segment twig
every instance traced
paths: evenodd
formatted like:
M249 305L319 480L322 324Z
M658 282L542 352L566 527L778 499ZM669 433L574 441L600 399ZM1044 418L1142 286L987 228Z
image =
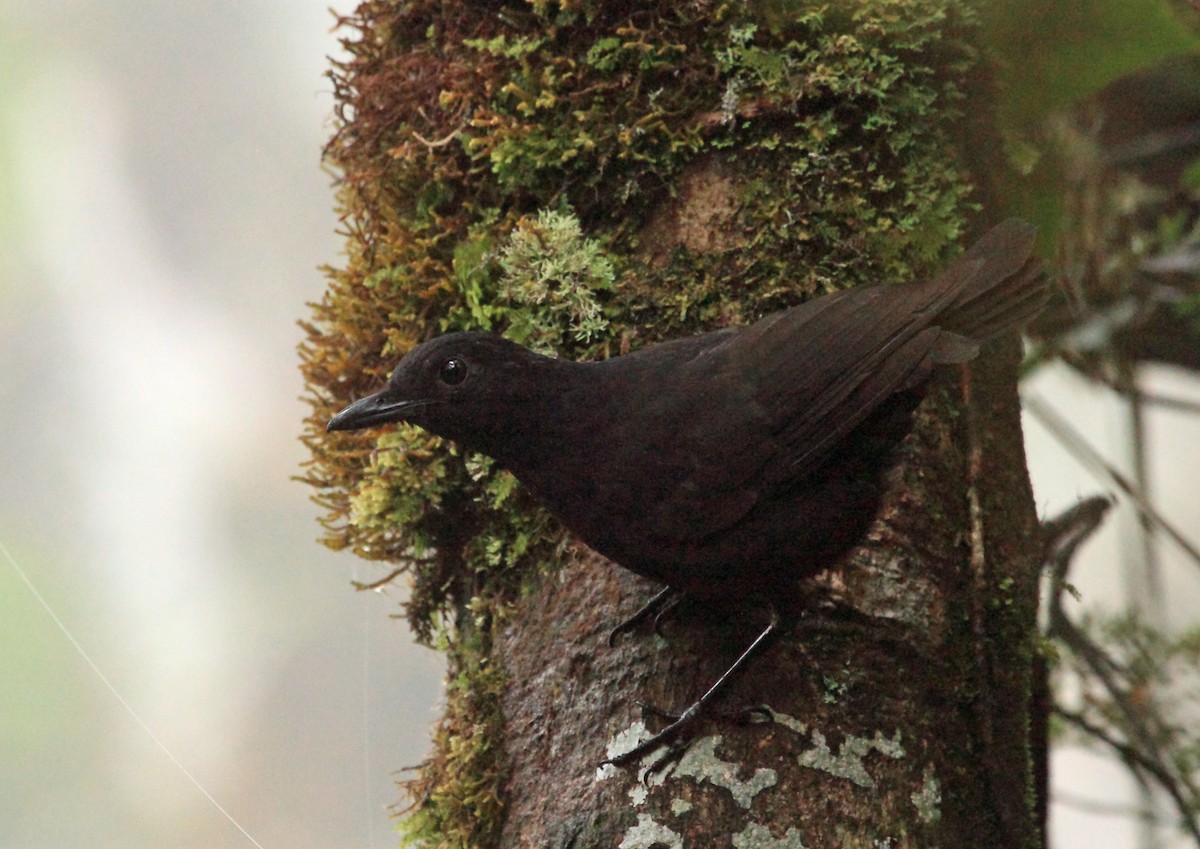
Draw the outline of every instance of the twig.
M1171 797L1179 810L1182 824L1196 842L1200 845L1200 827L1191 811L1188 800L1184 798L1178 787L1175 777L1156 760L1147 756L1136 747L1116 738L1103 728L1092 723L1080 714L1056 707L1055 712L1066 721L1112 748L1135 773L1142 771L1150 774Z
M403 573L404 568L396 568L384 577L372 582L365 582L352 581L351 584L357 591L372 591L380 589L390 583L396 578Z
M1088 444L1087 440L1071 425L1048 405L1031 393L1023 396L1023 404L1081 463L1102 475L1130 498L1139 514L1164 533L1178 545L1196 565L1200 566L1200 549L1181 534L1144 496L1132 482L1119 472Z

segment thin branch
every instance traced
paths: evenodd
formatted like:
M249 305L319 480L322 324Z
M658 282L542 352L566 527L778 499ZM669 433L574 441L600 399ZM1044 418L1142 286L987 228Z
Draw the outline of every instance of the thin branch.
M1139 514L1174 541L1196 565L1200 567L1200 549L1180 533L1144 496L1137 487L1103 458L1072 425L1034 394L1030 393L1023 396L1023 404L1081 463L1100 475L1130 498Z
M1150 392L1133 385L1125 385L1099 368L1094 367L1092 363L1081 357L1075 356L1065 351L1055 352L1047 349L1047 356L1041 361L1049 361L1055 357L1075 369L1086 378L1110 389L1124 397L1167 409L1171 409L1200 414L1200 402L1187 399Z
M357 591L373 591L381 589L390 583L404 572L406 568L403 567L395 569L384 577L372 582L366 582L352 581L351 584Z
M1119 817L1158 824L1162 821L1160 817L1154 816L1136 807L1126 804L1109 803L1085 798L1060 791L1055 791L1054 796L1054 803L1061 805L1086 813L1101 816Z
M1083 501L1042 525L1046 538L1043 565L1052 580L1048 603L1049 620L1047 635L1060 641L1072 651L1093 678L1101 684L1120 715L1122 729L1132 742L1121 741L1106 729L1093 723L1081 714L1056 706L1053 711L1067 721L1114 750L1144 784L1146 775L1156 781L1174 801L1184 826L1200 845L1200 826L1194 812L1200 792L1188 775L1173 769L1170 760L1155 742L1166 723L1155 709L1136 703L1120 682L1128 677L1124 668L1069 619L1063 606L1063 594L1067 587L1067 573L1076 550L1100 525L1111 504L1106 498L1094 497Z
M460 128L456 129L441 139L433 140L428 140L415 130L410 130L412 136L427 148L431 150L445 146L451 143L458 135Z
M1188 801L1179 790L1175 777L1156 760L1148 757L1138 748L1116 738L1105 729L1092 723L1081 714L1056 707L1055 712L1066 721L1113 749L1118 755L1135 773L1142 772L1148 773L1171 797L1180 813L1181 824L1198 844L1200 844L1200 825L1192 812Z

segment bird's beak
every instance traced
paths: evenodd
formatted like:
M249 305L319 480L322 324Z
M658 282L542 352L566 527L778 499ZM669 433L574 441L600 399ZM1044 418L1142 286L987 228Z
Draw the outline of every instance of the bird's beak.
M420 400L399 399L391 396L389 387L354 402L334 415L327 424L327 431L352 430L403 420L410 409L426 405L428 401Z

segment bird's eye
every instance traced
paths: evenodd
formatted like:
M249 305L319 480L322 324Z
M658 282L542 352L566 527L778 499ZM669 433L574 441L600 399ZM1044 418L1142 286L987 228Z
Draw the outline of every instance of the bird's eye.
M462 383L465 379L467 375L467 366L465 362L458 358L450 358L443 363L440 368L438 374L440 380L447 385L457 385Z

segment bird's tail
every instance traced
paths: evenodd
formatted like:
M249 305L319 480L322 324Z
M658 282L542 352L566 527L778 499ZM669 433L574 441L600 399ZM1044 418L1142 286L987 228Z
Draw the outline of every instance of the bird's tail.
M961 257L940 275L933 285L952 294L943 308L937 323L942 329L980 342L1026 323L1043 309L1050 291L1042 264L1032 256L1036 232L1033 226L1018 219L1009 219L990 230Z

